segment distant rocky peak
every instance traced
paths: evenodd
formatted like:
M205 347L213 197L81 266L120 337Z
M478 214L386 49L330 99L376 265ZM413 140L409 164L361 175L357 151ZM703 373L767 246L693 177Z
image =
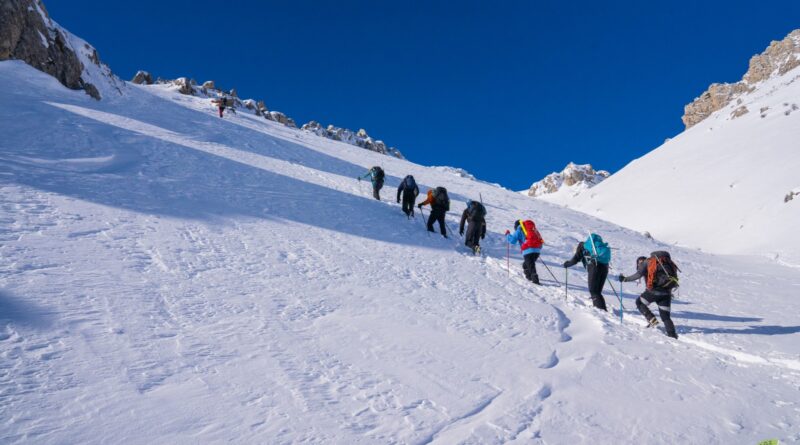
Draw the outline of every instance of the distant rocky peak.
M595 186L610 176L609 172L602 170L596 170L589 164L576 164L571 162L560 172L555 172L548 175L543 179L537 182L533 183L527 192L528 196L536 197L557 192L564 189L568 189L572 190L576 193L582 190Z
M741 81L734 83L714 83L704 92L691 103L685 106L685 111L682 120L687 130L703 120L716 111L722 109L741 96L754 90L755 86L759 83L774 77L784 75L800 65L800 29L793 31L780 41L773 41L764 52L751 58L748 71L744 75ZM743 114L743 110L738 113Z

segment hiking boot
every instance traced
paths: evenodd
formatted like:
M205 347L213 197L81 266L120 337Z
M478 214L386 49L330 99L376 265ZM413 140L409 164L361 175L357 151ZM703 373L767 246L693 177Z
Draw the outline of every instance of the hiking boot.
M648 328L655 327L659 324L659 322L655 317L649 320L648 321Z
M667 333L667 336L677 340L678 339L678 335L674 332L670 333Z

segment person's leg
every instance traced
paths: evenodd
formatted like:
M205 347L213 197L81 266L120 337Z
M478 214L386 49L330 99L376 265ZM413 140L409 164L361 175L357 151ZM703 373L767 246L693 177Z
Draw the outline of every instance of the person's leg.
M526 278L535 284L540 284L538 274L536 268L536 262L539 256L539 253L532 253L524 256L523 270L524 268Z
M667 336L677 339L677 336L674 324L671 318L671 296L667 295L656 299L656 304L658 305L659 313L661 319L664 324Z
M440 229L440 233L445 237L447 237L445 222L446 211L442 210L439 213L438 217L438 221Z
M655 318L654 316L647 306L655 299L648 291L644 291L636 301L637 308L640 312L647 320L649 322Z
M427 230L430 232L434 232L433 225L433 224L436 219L436 211L435 209L431 209L427 223Z
M590 293L594 307L602 310L607 311L606 302L602 293L608 272L608 266L603 264L589 265L590 274L589 272L589 279Z
M470 221L465 235L465 246L475 249L474 248L479 245L479 223L473 222L475 221Z

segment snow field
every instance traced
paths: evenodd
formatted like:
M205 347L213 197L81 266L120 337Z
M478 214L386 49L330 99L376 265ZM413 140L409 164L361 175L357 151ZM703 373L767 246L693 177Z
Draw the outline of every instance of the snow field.
M721 257L660 244L631 231L500 188L314 136L243 113L219 119L207 102L158 87L131 87L124 97L98 103L62 88L52 79L17 62L2 62L2 103L20 103L18 108L0 107L4 138L0 144L0 388L0 443L75 443L621 443L751 443L771 437L797 443L800 422L797 320L787 306L797 289L798 271L750 258ZM635 257L667 247L683 270L681 295L672 307L681 341L671 341L661 331L645 329L633 302L640 287L625 283L625 322L620 326L617 313L598 314L588 301L584 272L569 269L569 298L565 300L561 264L591 229L615 246L613 273L632 273ZM407 174L414 174L423 194L431 186L446 185L453 201L447 224L455 231L465 201L482 195L488 211L484 257L469 256L456 233L448 239L424 231L419 217L407 221L394 200L397 183ZM561 283L556 284L541 263L537 268L546 286L533 287L522 278L518 249L512 248L511 273L506 269L504 231L521 215L535 220L546 241L544 260ZM380 203L356 177L378 163L388 172ZM619 306L607 287L609 308Z

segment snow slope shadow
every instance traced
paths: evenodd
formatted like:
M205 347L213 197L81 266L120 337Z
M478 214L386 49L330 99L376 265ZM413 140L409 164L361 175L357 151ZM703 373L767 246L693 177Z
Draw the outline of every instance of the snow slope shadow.
M672 315L676 318L683 319L704 320L730 322L759 322L763 320L762 318L750 317L729 316L695 312L683 311L681 312L676 312Z
M0 290L0 325L10 324L17 325L26 326L39 329L45 329L52 325L53 321L53 314L48 310L28 301L22 300L10 294L8 291Z
M398 207L373 200L370 196L358 196L355 183L350 194L337 189L355 182L349 178L343 184L342 177L313 170L287 162L191 138L131 119L72 106L62 106L92 112L93 117L70 116L66 119L54 119L54 127L69 126L69 131L56 127L51 135L43 135L42 148L21 148L12 142L0 161L1 181L14 182L96 203L145 213L192 219L208 219L242 216L263 219L286 220L371 239L401 244L412 244L441 249L452 248L448 243L431 243L419 226L406 224ZM398 219L397 230L381 230L388 218ZM79 169L64 167L73 164L81 160ZM112 123L102 122L99 118L115 119ZM297 177L310 178L306 182Z

